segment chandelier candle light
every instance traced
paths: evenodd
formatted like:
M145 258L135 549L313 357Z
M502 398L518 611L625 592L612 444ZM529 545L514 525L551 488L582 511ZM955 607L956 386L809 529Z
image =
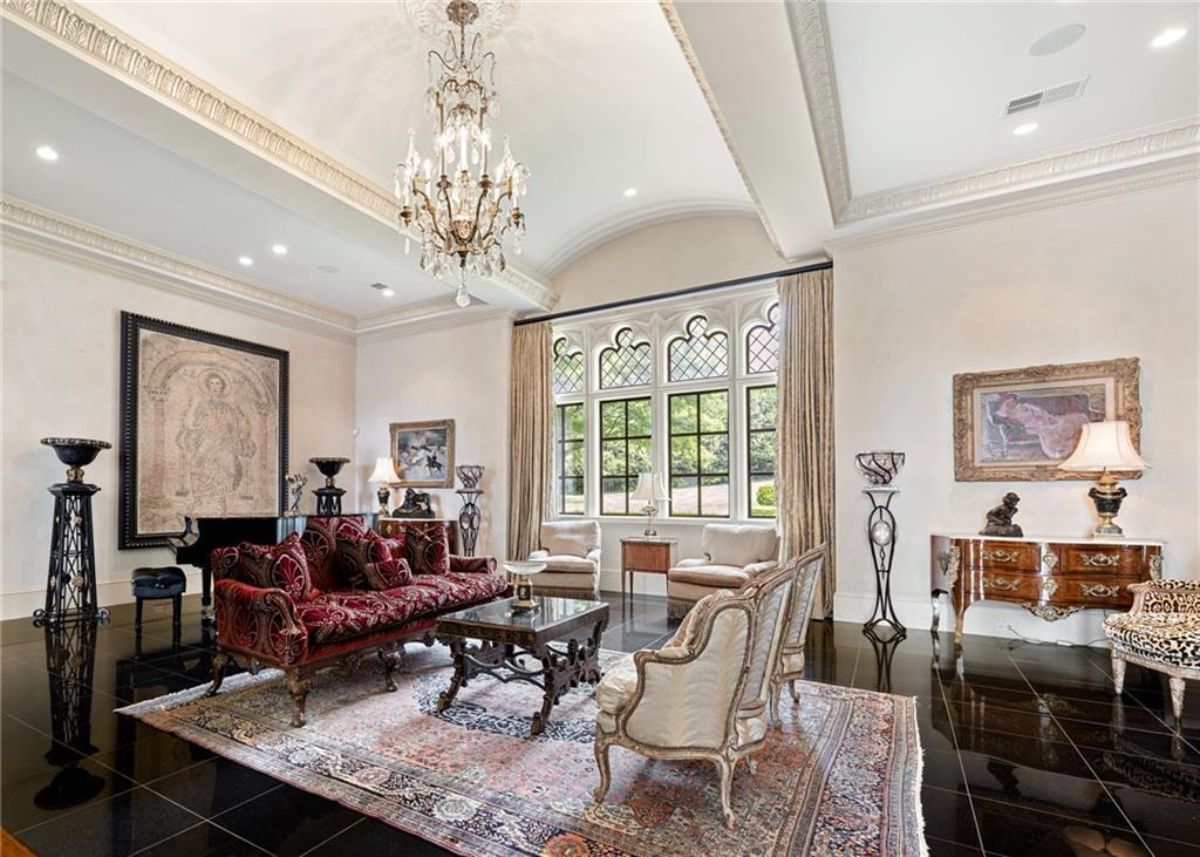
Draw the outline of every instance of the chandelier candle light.
M416 147L415 132L410 132L408 155L395 169L395 193L401 205L398 226L404 235L407 254L411 235L421 242L420 268L440 278L457 266L460 279L456 302L461 308L471 304L466 289L466 272L489 276L505 271L503 239L510 230L515 234L514 251L519 254L526 221L519 202L527 190L528 169L514 158L506 136L501 159L489 174L493 136L487 121L498 112L498 96L494 86L495 54L483 51L481 33L469 36L467 29L479 17L478 5L470 0L452 0L446 8L451 27L444 50L429 51L430 86L427 92L427 108L435 116L434 159L421 158Z

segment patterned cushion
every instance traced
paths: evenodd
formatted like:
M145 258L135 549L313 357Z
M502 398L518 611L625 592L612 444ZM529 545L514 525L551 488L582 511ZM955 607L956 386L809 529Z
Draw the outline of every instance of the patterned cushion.
M1104 629L1112 644L1117 649L1134 655L1192 668L1200 667L1200 613L1161 613L1144 612L1113 615L1104 620Z
M402 587L412 582L413 575L406 559L392 556L382 561L365 564L363 568L366 586L370 590L382 591Z
M308 570L307 556L300 542L299 534L294 533L277 545L259 545L243 542L237 548L239 574L244 581L258 587L284 589L295 601L306 601L320 593L313 586Z
M326 593L296 606L297 616L310 635L311 643L319 645L346 640L402 625L418 611L424 599L396 597L391 593L364 591L342 591Z
M447 528L443 522L420 522L406 525L406 553L409 564L415 575L446 575L450 573L450 554Z
M319 516L309 518L301 540L309 561L310 575L315 586L322 590L341 588L349 584L344 578L343 560L338 551L337 537L356 539L364 537L369 530L365 517L356 516Z
M452 573L444 575L417 575L409 588L416 588L432 593L430 597L435 599L439 609L446 609L478 603L489 600L505 593L509 587L507 580L502 576L491 574L465 573L466 574Z
M1200 581L1175 579L1165 579L1143 584L1144 590L1142 596L1141 609L1145 612L1193 612L1200 613Z
M370 530L363 534L344 534L337 537L337 550L340 561L342 578L354 589L369 588L365 568L369 564L373 564L396 558L394 550L399 550L402 558L404 554L403 542L384 538Z

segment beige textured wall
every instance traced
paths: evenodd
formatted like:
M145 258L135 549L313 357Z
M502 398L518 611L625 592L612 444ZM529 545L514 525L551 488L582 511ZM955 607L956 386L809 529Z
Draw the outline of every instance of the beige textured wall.
M358 439L355 461L360 473L360 498L364 507L378 506L374 485L365 484L376 457L389 454L389 423L454 418L456 430L455 464L480 464L486 468L480 487L486 492L481 501L483 520L476 553L503 556L507 531L508 409L511 321L507 316L494 317L424 330L400 331L392 336L360 340L358 351ZM445 516L457 517L461 501L452 489L430 491ZM393 494L393 505L401 500L403 491Z
M835 286L837 497L839 556L837 619L857 620L867 617L875 587L863 529L868 508L852 458L855 452L876 448L904 450L909 455L894 505L899 534L893 583L900 618L916 627L929 627L929 533L934 530L976 532L1006 489L1022 497L1017 521L1029 535L1087 536L1095 520L1086 482L955 483L953 470L951 380L954 373L1135 356L1141 358L1142 453L1154 468L1126 486L1129 492L1119 519L1129 536L1166 539L1166 575L1200 578L1200 351L1200 291L1198 189L1193 182L901 240L834 250ZM1010 623L1026 636L1083 641L1099 638L1100 612L1087 611L1055 623L1043 623L1018 607L981 604L967 613L967 632L1008 636Z
M782 269L788 266L775 252L759 220L754 215L714 215L688 218L652 225L620 236L592 250L555 275L551 284L561 295L556 311L566 310L674 290Z
M0 246L3 265L3 379L2 456L4 477L0 587L0 615L7 618L31 614L44 598L53 499L45 487L63 478L65 472L51 450L38 444L41 436L68 435L107 439L115 445L87 468L87 479L103 489L93 499L99 592L102 605L130 601L129 572L135 567L173 564L173 555L167 549L117 550L120 311L125 310L256 342L290 351L290 472L305 471L313 488L320 477L306 459L319 455L353 455L355 344L289 327L130 279L10 245ZM198 571L189 582L189 591L199 591ZM302 508L311 508L311 493Z

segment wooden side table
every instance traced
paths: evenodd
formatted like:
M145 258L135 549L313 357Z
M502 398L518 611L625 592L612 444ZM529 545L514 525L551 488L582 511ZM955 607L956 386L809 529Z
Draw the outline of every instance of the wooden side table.
M630 578L628 592L632 597L633 591L634 574L638 572L665 575L669 569L674 564L677 540L673 539L653 537L630 537L621 539L622 552L621 587L622 601L626 594L626 577Z

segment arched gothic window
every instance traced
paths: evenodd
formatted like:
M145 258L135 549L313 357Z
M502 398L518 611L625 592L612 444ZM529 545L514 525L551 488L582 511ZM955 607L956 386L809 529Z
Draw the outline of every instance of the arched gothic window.
M668 377L670 381L685 381L726 376L728 372L728 336L722 331L708 332L708 319L703 315L696 315L687 322L685 335L672 339L668 345Z
M584 391L584 356L582 350L577 348L572 350L566 337L561 337L555 340L553 348L553 388L555 394L565 394L580 393Z
M651 362L650 345L646 342L634 344L632 328L625 327L618 330L614 338L615 345L604 348L599 356L600 387L605 389L631 387L648 385L651 380Z
M778 371L779 342L779 329L778 325L780 310L779 304L775 301L768 310L767 315L768 323L752 326L746 333L746 365L748 374L758 374Z

